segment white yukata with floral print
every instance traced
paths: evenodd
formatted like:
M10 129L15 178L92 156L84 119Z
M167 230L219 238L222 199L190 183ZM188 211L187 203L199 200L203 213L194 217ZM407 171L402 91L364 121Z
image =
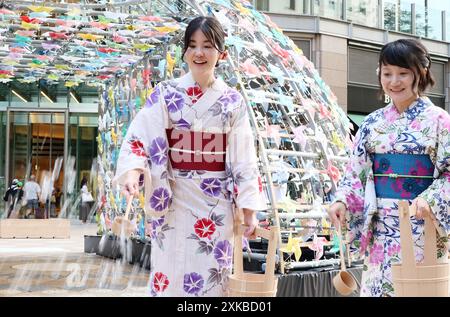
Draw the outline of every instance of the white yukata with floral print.
M368 115L362 124L356 136L352 155L346 169L345 177L341 180L335 201L343 201L348 207L348 214L350 237L353 247L365 257L361 288L361 296L394 296L391 272L391 264L400 260L400 241L399 232L398 199L376 198L371 153L428 154L434 166L434 182L418 196L429 202L435 224L438 228L438 253L439 261L445 261L450 223L449 207L450 199L450 115L442 109L434 106L428 98L421 97L400 114L393 103ZM423 221L411 216L416 259L419 262L423 260L424 237L423 232Z
M116 175L116 179L120 182L125 172L132 169L139 169L144 171L146 212L153 214L151 225L151 295L156 296L225 296L227 288L227 278L232 269L234 207L261 210L266 208L265 199L262 194L262 187L258 171L254 142L246 106L241 95L234 89L230 88L220 79L216 79L212 86L203 93L190 74L188 73L179 79L163 82L157 85L147 101L145 107L136 116L130 126L121 148ZM171 128L188 131L197 131L227 134L226 167L225 172L216 172L197 170L179 170L172 168L168 155L168 145L166 130Z

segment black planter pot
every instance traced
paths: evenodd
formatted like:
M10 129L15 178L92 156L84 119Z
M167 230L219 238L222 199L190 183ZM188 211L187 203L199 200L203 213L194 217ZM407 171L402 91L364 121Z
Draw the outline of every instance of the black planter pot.
M98 246L102 236L98 235L92 236L94 235L85 235L84 238L84 252L87 253L98 253Z
M104 235L99 243L99 246L97 251L96 254L102 256L113 259L117 259L122 257L122 254L120 248L120 241L117 237L109 235Z
M120 239L112 235L107 235L103 236L85 236L85 253L95 253L100 256L106 257L112 259L124 258L129 264L138 264L146 269L150 270L151 245L150 241L143 241L139 239L126 239L124 245L121 246L121 242Z

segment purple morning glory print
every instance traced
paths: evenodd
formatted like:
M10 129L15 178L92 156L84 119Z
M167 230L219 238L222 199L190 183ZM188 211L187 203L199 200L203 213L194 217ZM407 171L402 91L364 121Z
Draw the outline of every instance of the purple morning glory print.
M189 129L191 128L191 124L185 120L181 118L181 119L175 122L174 121L174 126L179 129Z
M232 89L227 89L219 99L218 101L222 103L223 104L231 103L235 103L239 100L240 94L236 91Z
M233 252L232 247L229 241L225 240L223 241L219 241L216 245L213 251L214 252L214 256L220 267L226 267L231 265L232 261L232 254Z
M184 105L184 99L182 95L176 92L171 92L164 96L164 98L169 112L173 113L178 111L182 109Z
M153 209L157 211L161 211L165 210L168 206L170 198L168 190L162 187L155 189L150 200L150 204Z
M150 154L152 162L157 165L161 165L167 162L167 153L168 149L166 140L165 139L161 137L157 137L157 138L153 140L151 145L150 148Z
M150 95L147 99L145 105L146 108L148 108L157 103L158 103L160 94L160 90L159 86L156 86Z
M184 275L184 285L183 287L185 292L189 294L193 294L197 295L202 289L204 285L204 281L203 277L199 274L195 272L192 272L192 273Z
M213 178L209 178L204 180L201 182L200 187L206 195L213 197L218 197L221 191L221 182L217 179Z

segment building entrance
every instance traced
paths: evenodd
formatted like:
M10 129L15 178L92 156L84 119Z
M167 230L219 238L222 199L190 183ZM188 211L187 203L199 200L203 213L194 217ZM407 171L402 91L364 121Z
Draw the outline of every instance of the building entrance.
M42 193L44 196L39 206L43 209L38 217L56 217L61 209L61 199L65 191L63 163L67 157L67 133L68 111L62 111L58 112L52 111L38 111L8 110L7 115L7 127L6 166L5 175L6 180L18 179L25 182L29 179L31 175L35 176L37 182L42 185Z

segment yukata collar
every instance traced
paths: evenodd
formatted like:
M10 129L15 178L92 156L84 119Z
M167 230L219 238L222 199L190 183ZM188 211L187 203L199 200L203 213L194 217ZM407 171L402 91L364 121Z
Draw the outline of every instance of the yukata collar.
M184 89L195 86L199 87L198 83L196 83L193 77L191 72L187 72L184 76L180 77L179 81L177 86ZM214 91L222 92L226 90L227 86L225 82L220 78L216 78L216 79L212 85L209 89L216 90Z
M428 102L425 100L429 98L424 97L420 97L411 103L411 104L405 111L400 114L397 109L395 105L391 102L391 106L396 112L400 118L406 116L408 120L412 121L413 120L428 107Z

